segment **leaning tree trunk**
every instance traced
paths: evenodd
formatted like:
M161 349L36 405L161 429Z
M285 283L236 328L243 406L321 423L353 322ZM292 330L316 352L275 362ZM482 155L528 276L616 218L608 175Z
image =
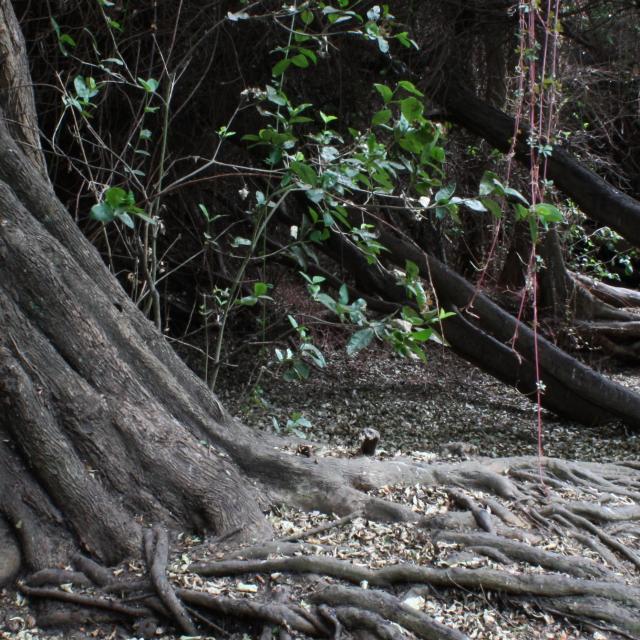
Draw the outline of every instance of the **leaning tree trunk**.
M589 425L621 420L634 429L640 428L640 396L594 371L531 330L528 326L501 308L456 272L409 240L406 236L400 237L384 229L378 229L379 239L388 251L387 257L402 269L408 259L419 265L423 278L432 285L439 304L443 309L455 311L456 315L445 320L441 328L451 348L464 358L500 380L516 388L533 402L537 400L538 376L545 387L540 399L542 405L560 416ZM322 247L332 258L339 256L361 280L367 279L367 286L384 300L401 304L412 304L391 273L381 266L372 268L354 245L337 236L329 239ZM539 377L535 364L537 351L539 366Z
M262 509L275 500L342 513L367 505L375 511L379 502L352 487L362 482L362 468L355 464L342 472L341 462L319 463L282 454L274 442L233 421L210 391L182 362L130 300L55 195L41 163L33 99L22 37L10 3L1 3L0 48L4 49L3 85L20 89L0 92L0 323L0 513L15 528L23 554L23 564L32 569L68 561L71 554L81 548L108 564L140 550L141 531L147 523L162 523L170 528L224 534L236 531L241 539L270 534Z
M266 531L259 490L246 478L224 448L233 429L216 399L206 392L136 309L53 193L41 161L34 102L22 35L10 2L2 2L0 14L0 47L4 52L0 112L0 316L3 329L0 342L0 512L16 527L27 566L34 568L65 560L78 545L108 563L139 550L142 523L133 516L137 513L147 520L222 532L246 525L247 534ZM241 449L245 442L238 432L235 439Z

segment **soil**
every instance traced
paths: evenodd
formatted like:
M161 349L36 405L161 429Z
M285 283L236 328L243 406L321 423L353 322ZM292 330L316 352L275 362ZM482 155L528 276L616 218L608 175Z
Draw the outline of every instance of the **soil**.
M281 372L244 364L218 393L223 403L235 416L258 429L275 430L316 443L321 455L348 456L357 450L362 430L369 426L382 434L377 457L391 457L401 453L425 461L478 455L496 457L539 453L537 408L522 396L461 361L449 351L439 347L431 348L428 364L400 358L375 347L353 358L346 358L341 350L325 348L329 366L314 372L307 381L283 382ZM397 591L406 603L477 639L579 639L603 640L620 637L604 629L581 626L563 617L542 612L529 602L502 599L491 593L478 594L444 590L416 593ZM441 567L487 565L487 558L481 559L453 544L435 544L412 524L378 524L359 517L307 539L300 551L345 559L374 568L405 562ZM640 439L617 424L592 429L564 422L542 411L542 450L546 456L595 461L638 460ZM170 574L173 584L203 589L210 593L249 599L265 589L265 579L257 575L207 579L189 572L190 561L223 555L194 537L185 536L175 542ZM58 634L38 630L29 601L16 591L4 590L0 601L0 638L27 640L39 638L134 638L143 631L110 625L75 627ZM427 514L446 513L451 506L448 494L441 488L417 486L384 488L378 492L382 497L409 505L414 511ZM277 537L284 537L332 521L332 515L300 511L275 505L269 515ZM323 579L272 574L267 579L269 587L287 588L301 600ZM573 541L549 537L542 548L562 553L585 554ZM615 374L619 382L640 388L638 371L628 370ZM131 563L118 569L125 574L139 575L143 567ZM162 628L156 628L147 637L175 638ZM245 639L260 637L260 627L252 633L237 633L231 637ZM522 565L514 568L535 573L536 567ZM237 383L238 378L254 381L249 385Z

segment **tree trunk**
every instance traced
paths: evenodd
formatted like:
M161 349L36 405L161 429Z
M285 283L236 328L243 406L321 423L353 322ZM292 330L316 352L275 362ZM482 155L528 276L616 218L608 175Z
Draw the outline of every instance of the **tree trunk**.
M504 382L515 387L531 400L536 402L538 378L535 367L536 351L540 365L540 379L544 386L541 402L544 406L560 416L588 425L621 420L634 429L640 428L640 396L594 371L532 331L529 327L502 309L461 276L405 238L400 238L386 230L378 230L380 242L389 250L388 258L402 269L407 258L419 266L423 278L433 286L439 304L443 309L456 311L457 315L443 321L441 329L451 348L464 358ZM377 268L375 281L371 284L383 299L401 304L412 304L393 276L381 268ZM341 240L334 238L329 241L329 254L338 253L356 275L372 270L356 247L344 241L339 249L330 245Z
M595 319L622 322L629 321L634 318L624 311L614 307L597 297L567 270L559 237L555 229L551 228L547 233L543 242L540 254L544 261L544 266L541 272L540 283L540 308L543 313L550 315L557 320L568 320L573 319L582 321Z
M640 293L636 290L618 286L612 286L585 275L577 273L571 273L571 276L579 282L596 297L606 303L614 307L621 308L636 308L640 307Z
M282 454L283 442L260 435L234 421L202 382L178 358L161 335L135 307L57 199L48 182L16 144L4 122L0 121L0 316L3 330L0 336L0 511L19 535L25 564L33 570L66 561L80 547L108 564L139 553L142 527L158 521L176 530L193 530L220 535L238 531L238 538L260 538L271 535L262 510L275 501L344 513L369 505L374 515L378 502L352 487L370 484L377 474L357 464L346 467L339 461L318 461Z

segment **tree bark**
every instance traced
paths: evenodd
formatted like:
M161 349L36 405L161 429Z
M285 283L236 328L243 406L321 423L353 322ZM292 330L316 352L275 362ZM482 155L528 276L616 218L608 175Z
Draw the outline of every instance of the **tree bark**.
M571 272L570 275L574 278L597 298L614 307L623 308L635 308L640 307L640 293L636 290L623 287L610 285L585 275Z
M634 318L628 313L609 304L605 301L597 297L567 270L559 237L555 228L551 228L547 233L542 244L540 254L544 261L544 266L541 272L540 281L540 310L558 320L569 320L573 319L581 321L595 319L622 322L629 321Z
M9 127L15 137L20 143L24 151L41 173L46 174L46 167L42 151L35 106L34 93L29 70L24 37L10 1L0 2L0 61L0 106L6 115Z

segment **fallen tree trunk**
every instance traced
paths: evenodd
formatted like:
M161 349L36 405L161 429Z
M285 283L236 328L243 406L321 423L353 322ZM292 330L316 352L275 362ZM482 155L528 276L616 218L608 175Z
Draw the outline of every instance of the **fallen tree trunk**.
M407 257L420 265L423 272L429 274L443 306L451 305L468 324L456 329L458 348L468 352L478 348L470 345L477 339L478 328L501 345L499 350L490 339L484 339L485 345L492 353L482 353L483 361L487 364L497 360L493 365L510 378L509 382L535 401L536 384L534 365L536 348L539 356L541 382L545 385L541 402L556 413L590 425L605 420L620 419L633 428L640 429L640 396L597 373L540 336L535 337L531 329L503 310L469 283L438 260L403 243L396 247L397 257L403 262ZM453 334L444 323L445 335L450 342ZM506 351L511 351L513 355L507 359ZM499 366L505 359L510 364Z

